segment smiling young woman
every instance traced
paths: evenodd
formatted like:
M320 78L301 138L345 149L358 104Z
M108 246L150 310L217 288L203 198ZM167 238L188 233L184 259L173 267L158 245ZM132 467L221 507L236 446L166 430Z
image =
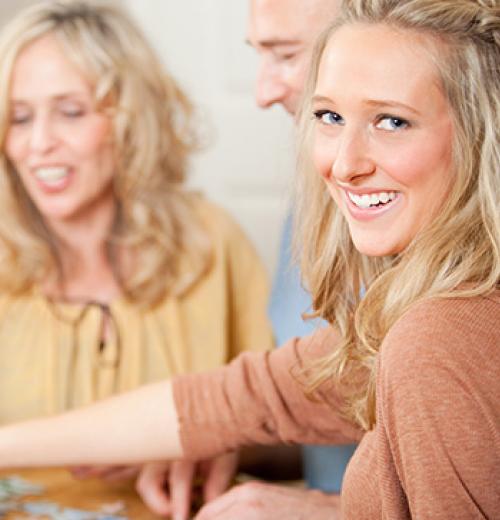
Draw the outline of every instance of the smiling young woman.
M301 168L308 173L300 178L297 225L301 236L303 273L307 273L316 311L343 330L345 341L319 373L316 384L334 374L346 383L352 376L350 368L370 367L370 390L351 397L351 417L368 429L375 423L375 368L380 346L391 327L415 303L437 297L448 298L485 294L497 288L499 273L499 223L494 201L498 201L498 81L498 8L492 3L469 0L458 2L392 2L388 0L355 0L346 2L343 16L318 41L301 118L302 132ZM377 59L377 51L387 59ZM479 82L492 88L480 88Z
M267 355L246 354L216 372L184 376L68 415L0 430L0 462L5 465L130 460L153 457L201 459L249 443L303 442L330 443L361 441L347 471L342 488L342 518L356 520L430 518L435 520L497 517L500 492L500 407L497 397L500 391L500 235L499 122L500 13L495 0L345 0L340 18L318 42L301 119L301 182L298 192L301 205L297 220L300 227L304 273L313 295L315 313L332 325ZM204 507L198 519L234 520L235 495L231 493ZM94 446L88 441L96 417L110 430L126 423L129 427L104 445ZM307 503L286 518L294 520L308 516ZM257 505L247 513L256 518Z

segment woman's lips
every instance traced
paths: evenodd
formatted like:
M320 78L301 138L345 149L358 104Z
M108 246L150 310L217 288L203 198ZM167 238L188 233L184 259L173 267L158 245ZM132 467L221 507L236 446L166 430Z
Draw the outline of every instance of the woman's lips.
M396 191L386 191L382 190L378 191L359 193L355 193L344 188L344 197L347 208L352 216L357 220L364 221L372 220L390 211L394 208L398 206L401 199L401 193Z
M43 191L49 193L55 193L63 191L68 185L70 183L73 172L71 168L63 166L45 166L34 169L34 176L38 184Z

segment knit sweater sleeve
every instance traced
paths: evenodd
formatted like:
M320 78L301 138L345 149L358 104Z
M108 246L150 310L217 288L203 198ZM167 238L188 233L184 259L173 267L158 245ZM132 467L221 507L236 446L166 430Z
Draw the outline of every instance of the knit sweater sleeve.
M180 436L185 456L194 459L202 459L245 445L299 442L316 443L348 443L359 440L361 432L338 415L339 402L332 391L326 391L325 399L312 400L306 397L303 389L294 375L294 371L303 367L311 360L322 358L337 344L338 336L330 330L322 330L306 338L292 340L282 348L266 353L244 353L227 366L209 373L185 375L175 379L173 385L174 397L179 418Z
M498 402L500 391L500 300L483 298L466 301L457 299L426 302L416 306L392 328L383 344L380 358L377 389L379 483L382 488L383 510L388 514L387 518L399 518L401 510L406 510L410 518L441 520L452 518L456 520L487 518L496 518L500 510L500 408Z

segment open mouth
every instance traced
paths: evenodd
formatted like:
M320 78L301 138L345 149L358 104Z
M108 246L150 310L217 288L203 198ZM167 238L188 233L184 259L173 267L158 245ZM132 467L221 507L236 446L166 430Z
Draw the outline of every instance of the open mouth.
M388 205L394 201L398 196L397 192L383 192L359 195L355 194L351 192L347 191L347 194L350 200L357 208L361 209L380 208Z
M69 174L69 168L65 167L40 167L35 172L35 177L40 181L49 186L53 186L61 184L65 180Z

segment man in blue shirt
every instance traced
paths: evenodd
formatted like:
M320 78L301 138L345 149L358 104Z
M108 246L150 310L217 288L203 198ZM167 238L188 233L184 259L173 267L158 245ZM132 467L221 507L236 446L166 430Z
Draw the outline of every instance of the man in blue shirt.
M250 0L250 13L248 25L247 41L258 53L260 60L256 84L256 100L259 107L268 108L276 104L282 105L291 116L295 115L304 86L314 40L334 17L341 0ZM203 508L197 517L206 520L238 519L243 520L298 520L303 518L318 520L336 520L332 515L339 507L338 494L346 466L356 446L303 446L303 468L308 487L325 492L312 491L263 483L254 483L236 487ZM290 338L309 334L322 323L303 322L301 314L311 309L310 295L301 287L299 269L291 262L291 215L284 224L280 248L279 265L275 276L269 311L277 344L281 345ZM154 500L148 500L148 495L161 494L161 479L151 475L140 491L145 501L154 507Z

